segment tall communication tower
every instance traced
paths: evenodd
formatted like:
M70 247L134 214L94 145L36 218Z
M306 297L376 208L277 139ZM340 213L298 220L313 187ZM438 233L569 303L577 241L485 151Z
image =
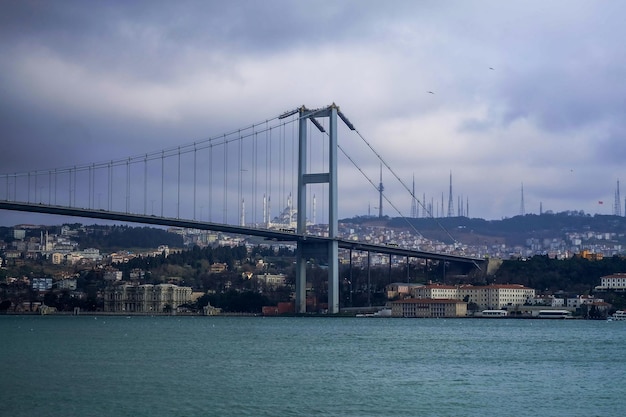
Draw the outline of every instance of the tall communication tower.
M617 182L615 194L614 213L614 215L619 216L621 216L621 202L620 191L619 180L618 178Z
M379 218L383 218L383 193L384 189L382 179L382 162L380 165L380 180L378 189L379 193Z
M452 187L452 174L450 170L450 176L449 193L448 206L447 217L451 217L454 215L453 206Z
M411 213L411 217L413 218L417 218L418 216L417 200L415 196L415 180L414 175L413 173L412 192L412 198Z
M524 193L523 182L521 185L521 194L520 211L520 215L523 216L525 215L525 206L524 197Z

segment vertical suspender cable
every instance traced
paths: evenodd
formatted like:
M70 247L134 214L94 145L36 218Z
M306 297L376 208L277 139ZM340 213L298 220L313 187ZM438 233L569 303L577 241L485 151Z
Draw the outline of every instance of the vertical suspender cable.
M90 166L91 171L90 180L90 199L89 208L94 209L95 209L95 184L96 170L95 163L92 163L91 168Z
M110 212L112 209L112 193L113 189L112 178L113 178L112 173L112 160L108 165L108 191L107 208Z
M242 168L242 143L241 130L238 130L238 156L237 160L238 178L238 195L236 203L238 207L238 212L239 214L238 219L241 219L243 215L243 192L242 187L243 189L243 184L242 175L243 177Z
M213 174L212 176L213 168L213 146L212 142L209 146L209 175L208 194L209 198L208 205L208 221L211 222L212 220L212 203L213 199L212 192Z
M69 193L68 197L69 202L68 206L71 207L72 207L72 168L70 168L68 172L69 184Z
M148 163L147 165L148 159L148 155L146 154L144 158L144 215L147 215L147 199L148 179Z
M196 144L194 141L194 160L193 169L194 171L193 176L194 180L193 191L193 219L196 220L196 191L197 171L196 167L197 161L197 151Z
M126 213L130 213L130 159L129 157L126 163L126 175L127 179L126 184Z
M57 170L55 167L54 174L54 203L56 206L57 202Z
M178 184L177 195L177 217L179 220L180 216L180 182L181 174L180 157L181 153L180 152L180 145L178 148L178 171L177 180Z
M258 199L257 190L257 166L258 136L258 132L255 131L254 134L252 154L252 188L252 206L253 214L252 221L256 228L257 220L257 197Z
M228 154L228 147L226 139L226 135L224 135L224 139L223 143L224 147L224 162L223 169L224 167L223 180L223 223L226 224L227 222L227 184L227 176Z
M160 216L163 217L164 215L164 150L162 150L161 153L161 205Z

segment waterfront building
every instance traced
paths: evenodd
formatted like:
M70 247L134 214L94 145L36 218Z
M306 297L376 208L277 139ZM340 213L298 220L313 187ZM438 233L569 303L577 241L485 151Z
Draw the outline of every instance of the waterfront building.
M518 306L526 304L529 300L535 297L535 290L519 284L495 284L491 285L478 287L466 286L460 287L459 298L464 300L467 295L467 301L476 303L480 309L501 309L507 307Z
M105 289L104 294L104 312L129 313L160 313L173 311L180 305L187 303L191 300L192 287L182 287L172 284L162 284L154 285L150 284L138 285L125 285L112 286Z
M594 288L597 290L607 290L611 289L616 290L626 290L626 273L617 273L610 275L601 277L601 285Z
M469 303L475 303L480 310L489 309L501 309L505 307L516 306L525 304L535 297L535 290L518 284L496 284L484 286L462 285L457 286L437 284L431 284L420 287L412 288L412 293L415 298L440 299L456 299L463 300Z
M465 317L467 313L467 303L457 299L442 299L420 298L410 298L391 302L391 317L429 318L448 317Z

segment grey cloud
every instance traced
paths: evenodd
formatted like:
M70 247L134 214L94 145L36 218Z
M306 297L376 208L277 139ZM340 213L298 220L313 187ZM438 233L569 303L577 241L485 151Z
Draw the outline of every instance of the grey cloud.
M626 8L619 0L595 4L584 1L524 2L421 2L329 1L305 2L277 1L226 1L50 2L4 1L0 7L0 133L4 136L0 162L2 172L97 161L135 155L237 128L301 104L316 106L336 101L372 142L407 177L414 171L420 180L418 193L436 197L447 190L447 171L454 168L460 193L469 196L474 215L495 218L518 212L518 183L527 183L527 199L540 198L553 208L590 210L583 205L596 199L588 190L559 184L570 179L547 171L546 164L569 171L571 164L588 167L592 183L607 183L608 190L619 173L624 129L626 58L621 44L625 34L621 20ZM585 135L595 144L585 154ZM398 122L408 127L406 131L391 130ZM356 210L365 205L354 197ZM378 163L368 161L375 174Z

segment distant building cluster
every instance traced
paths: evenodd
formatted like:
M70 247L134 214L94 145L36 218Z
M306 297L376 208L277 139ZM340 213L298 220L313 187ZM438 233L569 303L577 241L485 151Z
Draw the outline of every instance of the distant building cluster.
M164 245L141 253L122 251L105 254L94 248L80 250L76 238L81 228L63 226L58 234L35 230L37 226L21 225L13 229L13 241L0 242L0 267L19 266L30 260L46 261L58 267L53 276L15 276L6 278L7 294L15 289L26 288L42 298L50 292L69 292L72 299L86 298L86 294L77 289L78 270L96 271L102 286L97 295L104 312L128 314L157 314L173 312L194 299L192 288L178 285L182 283L181 277L165 275L154 281L150 281L150 270L137 268L125 268L120 266L136 257L169 256L175 249ZM487 285L483 286L461 285L394 283L385 288L390 315L404 317L464 317L479 311L533 312L543 308L575 310L584 306L607 308L604 300L585 295L568 298L536 293L536 290L519 285ZM350 240L437 252L478 256L490 256L495 248L479 247L459 244L449 245L432 241L407 230L388 229L384 227L340 224L341 235ZM207 274L231 274L222 284L222 288L239 290L236 277L242 277L247 289L263 293L292 284L287 274L280 270L269 269L265 259L258 259L256 265L252 263L236 271L223 261L204 265ZM502 252L520 250L519 254L544 251L556 256L584 247L585 241L610 242L614 237L612 233L589 232L568 235L569 242L557 239L529 240L529 252L503 246L498 249ZM231 236L220 233L170 227L170 232L181 234L186 245L246 247L250 249L260 243L248 241L246 237ZM358 267L377 266L400 268L406 266L407 258L354 251L351 260L349 251L341 251L340 262ZM596 291L626 291L626 272L601 277ZM293 311L293 302L287 302L264 308L264 314L282 314ZM594 261L602 259L604 253L596 246L591 249L582 249L578 256ZM315 294L307 294L307 311L324 311L324 303L317 300ZM274 249L295 249L295 244L288 242L261 243ZM319 236L328 236L327 226L309 226L309 233ZM42 304L22 304L18 307L28 312ZM407 272L429 261L413 260ZM210 308L207 312L218 315L219 309ZM147 282L167 282L154 285Z
M465 317L471 314L486 315L481 313L490 312L485 316L522 315L535 318L543 309L564 309L570 314L583 306L594 307L605 311L610 307L602 298L586 295L567 298L558 298L553 295L537 295L534 289L515 284L478 286L466 285L459 285L455 286L438 284L423 285L419 284L396 283L386 286L387 297L394 300L390 302L393 317ZM608 282L612 279L626 280L626 274L615 274L618 276L603 277L603 282ZM468 306L473 304L476 311L470 312ZM622 288L626 289L626 281L620 281Z
M480 309L500 309L504 307L510 308L528 303L535 297L535 290L518 284L504 285L491 285L483 286L461 285L456 286L437 284L422 285L418 284L392 284L387 287L387 296L391 298L399 297L404 299L392 302L392 310L396 315L401 310L408 308L420 312L416 317L423 317L426 312L426 307L433 314L429 317L443 316L448 317L465 316L467 312L467 305L472 302ZM421 310L416 310L415 302ZM422 302L418 300L430 300ZM394 310L394 304L398 304ZM454 303L449 302L454 299Z

